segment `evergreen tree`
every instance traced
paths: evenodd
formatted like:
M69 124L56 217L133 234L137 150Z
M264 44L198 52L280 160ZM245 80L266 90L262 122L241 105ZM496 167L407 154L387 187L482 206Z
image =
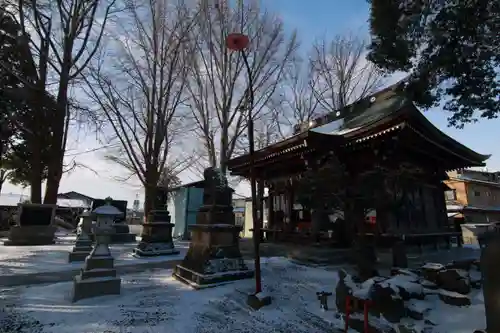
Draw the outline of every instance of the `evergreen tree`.
M497 117L500 109L500 1L496 0L430 1L402 0L368 0L371 4L371 12L370 23L372 39L368 58L379 66L391 72L404 71L411 73L405 88L418 105L427 108L444 102L444 109L453 113L448 122L453 126L460 127L467 123L477 120L477 116L489 119Z
M0 138L2 145L0 160L0 166L2 170L2 180L9 179L12 183L31 187L31 201L35 203L41 202L41 183L46 177L49 158L48 150L49 146L48 138L51 132L51 126L55 102L53 98L44 91L33 89L32 84L37 81L33 71L35 62L28 47L25 36L22 35L22 29L16 20L11 14L0 7L0 120L2 127Z

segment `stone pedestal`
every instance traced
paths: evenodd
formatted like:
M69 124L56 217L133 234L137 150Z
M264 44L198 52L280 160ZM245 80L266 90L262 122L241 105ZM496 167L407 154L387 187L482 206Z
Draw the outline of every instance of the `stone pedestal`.
M220 283L253 277L253 273L245 264L239 249L239 234L242 230L242 226L235 226L235 220L232 205L232 190L228 186L227 181L220 171L213 168L207 168L204 172L204 182L203 205L198 211L196 224L189 227L191 231L191 241L189 249L182 263L174 269L174 277L198 289L215 286Z
M8 235L8 239L4 243L5 246L19 246L48 245L55 244L55 233L57 228L54 226L13 226L10 230Z
M108 240L103 238L110 236L104 235L97 235L96 245L90 254L85 260L85 264L79 275L74 278L73 294L72 301L75 302L82 299L106 295L115 295L120 294L121 286L121 279L117 275L116 269L114 269L114 260L107 245Z
M73 262L84 261L87 256L91 253L92 249L92 242L88 236L89 235L85 235L87 239L80 237L78 237L76 241L75 245L69 255L68 261Z
M78 225L78 233L75 245L70 253L68 258L69 262L84 261L87 256L91 253L92 249L92 241L89 236L90 228L91 230L92 218L89 212L83 212L81 219L82 221Z
M175 249L172 238L172 229L174 224L170 223L171 218L169 212L165 210L166 211L155 210L157 211L151 211L146 222L142 224L143 227L141 236L141 240L134 250L134 255L147 257L178 254L180 252Z
M214 286L221 283L236 280L249 278L253 277L253 271L249 270L242 257L239 247L238 236L243 227L228 223L210 224L204 223L190 226L192 234L192 238L188 252L182 263L174 268L174 277L188 284L197 289ZM229 218L229 222L234 221L234 215L232 215L232 207L224 207L224 209L217 209L217 207L202 207L198 215L198 220L212 221L215 216L224 217Z
M117 273L114 267L114 260L111 254L108 246L109 242L109 235L113 232L111 228L113 218L121 213L114 207L108 204L97 208L93 212L97 218L97 222L95 230L96 236L96 244L90 254L85 260L85 264L79 275L74 278L73 295L72 300L75 302L82 299L106 295L115 295L120 294L121 288L121 280L117 277Z
M7 246L49 245L55 243L55 233L57 228L53 223L57 205L33 204L18 204L17 225L11 227L8 236L8 240L3 243Z

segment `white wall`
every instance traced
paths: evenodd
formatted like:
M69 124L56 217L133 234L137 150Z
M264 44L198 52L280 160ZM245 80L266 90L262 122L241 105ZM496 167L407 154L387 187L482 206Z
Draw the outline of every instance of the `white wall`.
M252 232L249 230L253 228L252 207L252 202L250 201L246 201L245 206L245 215L243 231L243 237L246 238L252 238Z

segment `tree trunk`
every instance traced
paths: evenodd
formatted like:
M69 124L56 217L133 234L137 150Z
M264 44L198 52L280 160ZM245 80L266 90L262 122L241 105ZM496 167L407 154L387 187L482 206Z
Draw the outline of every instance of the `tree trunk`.
M155 207L157 195L157 189L159 178L159 173L155 171L157 169L151 170L146 170L145 181L146 179L145 190L144 213L147 218L150 211L155 209L158 207Z
M41 179L42 178L39 174L33 173L32 177L30 181L30 199L31 203L34 203L39 204L42 202L41 199L42 198Z
M29 182L30 188L30 199L31 203L35 203L38 204L42 203L42 167L43 169L41 158L41 153L39 148L37 144L33 143L31 146L33 151L32 152L32 160L30 161L31 167L30 171L31 171Z
M48 173L46 190L44 199L44 203L49 204L56 204L58 191L63 171L63 164L65 148L65 127L67 114L68 99L67 95L69 79L69 68L62 67L61 72L57 101L56 116L53 121L53 131L50 143L50 162L48 166Z
M150 211L156 209L155 205L156 197L157 187L152 185L146 185L145 187L145 191L144 212L144 216L146 216L147 217Z
M0 195L1 195L3 184L4 183L6 179L5 174L6 174L6 170L0 170Z
M52 140L52 144L57 141L57 145L50 147L51 154L51 158L50 162L48 166L48 174L45 193L44 202L46 204L56 204L57 200L57 196L60 183L62 177L62 173L64 152L61 148L61 141L56 139ZM56 133L53 134L56 135ZM61 138L62 141L62 135Z

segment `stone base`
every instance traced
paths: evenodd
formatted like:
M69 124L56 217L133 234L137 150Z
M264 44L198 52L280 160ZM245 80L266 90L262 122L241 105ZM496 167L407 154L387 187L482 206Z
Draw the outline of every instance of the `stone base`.
M55 236L56 226L13 226L10 230L8 235L8 239L4 243L5 246L38 246L55 244Z
M138 245L133 251L134 256L143 257L147 257L167 255L173 255L181 253L176 249L174 248L173 243L147 243L141 241Z
M90 251L86 252L87 251L73 251L75 252L70 252L68 258L68 262L80 262L85 261L86 257L90 254Z
M80 276L76 276L74 279L73 291L72 298L72 302L76 302L82 299L108 295L119 295L121 292L121 279L116 277L108 277L96 278L84 279Z
M263 307L271 304L271 298L270 296L255 294L253 294L248 296L247 301L247 305L249 305L252 309L257 310L258 310Z
M134 250L134 254L138 256L152 256L171 255L180 253L175 249L172 237L172 229L174 224L167 222L160 222L163 220L168 220L170 219L168 211L153 211L148 218L154 221L148 222L142 224L143 228L141 236L141 240ZM161 221L155 221L155 219L159 220Z
M136 242L136 235L134 234L125 233L123 234L110 234L109 236L109 240L110 238L109 244L116 244L131 243ZM93 242L95 242L95 234L88 235L92 241Z
M201 274L184 267L181 265L177 265L174 270L173 276L180 281L196 289L201 289L206 288L215 287L221 284L228 283L234 281L250 278L254 277L254 272L251 270L232 271L222 272L210 274Z
M128 234L111 234L110 237L110 244L125 243L131 243L136 242L136 235L127 233Z

